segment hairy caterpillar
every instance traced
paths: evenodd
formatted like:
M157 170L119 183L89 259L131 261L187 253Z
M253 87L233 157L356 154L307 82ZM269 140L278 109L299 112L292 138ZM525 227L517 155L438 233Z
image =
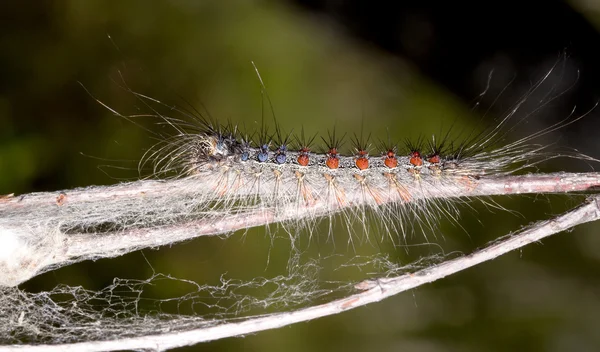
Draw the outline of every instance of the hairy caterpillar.
M460 214L456 205L472 196L499 194L548 192L542 189L507 190L500 177L516 174L520 171L530 169L542 161L562 156L587 160L595 159L575 152L550 152L547 145L535 144L535 140L577 121L586 115L570 116L559 122L513 142L507 142L509 132L517 128L527 117L516 117L529 97L539 89L552 72L551 70L532 86L497 124L481 131L472 131L461 141L453 140L450 129L441 136L398 143L380 140L374 142L356 133L350 138L333 130L321 135L306 135L303 127L298 134L284 133L275 119L273 132L262 122L255 131L246 131L232 122L221 123L198 112L168 107L184 115L184 119L163 115L151 105L168 106L159 100L128 90L152 109L156 116L171 127L175 133L163 139L146 153L140 165L153 164L153 175L170 175L196 182L194 200L196 208L206 213L219 212L234 214L255 211L272 212L279 222L291 222L294 227L311 227L320 217L330 217L341 212L350 231L355 232L355 220L366 233L373 222L383 227L383 234L393 239L393 234L400 233L404 236L415 229L434 229L439 219L444 217L456 223ZM549 96L536 111L550 103L556 96ZM558 192L573 190L568 183L563 190L556 188ZM258 74L264 94L264 84ZM493 180L501 180L490 186ZM109 108L115 114L125 117Z

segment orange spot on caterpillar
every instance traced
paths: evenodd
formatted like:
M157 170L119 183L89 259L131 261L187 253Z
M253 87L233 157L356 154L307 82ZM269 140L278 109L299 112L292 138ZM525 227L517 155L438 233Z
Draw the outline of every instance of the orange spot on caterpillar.
M303 147L299 150L299 154L297 160L298 164L302 166L308 166L309 162L309 157L308 152L309 154L310 150L308 147Z
M435 153L437 154L430 155L427 159L428 162L432 164L433 165L429 165L429 169L433 172L433 175L437 176L441 175L442 170L440 165L441 161L439 154Z
M309 158L308 155L304 154L300 154L297 159L298 164L302 166L308 166L309 162Z
M368 159L364 158L357 158L355 162L356 166L361 170L364 170L368 168L369 167L369 163Z
M384 158L384 164L389 168L396 168L398 164L398 161L395 155L395 152L389 149Z
M338 153L336 148L331 148L328 153L327 155L326 166L331 169L337 169L339 166L339 162Z
M433 155L428 158L428 162L433 163L440 163L440 156L436 154Z
M423 161L421 155L418 151L414 151L410 153L410 158L409 162L414 166L418 167L423 165Z
M355 165L356 165L358 169L363 170L367 169L369 167L368 152L364 150L360 150L355 161Z
M335 157L328 157L326 161L326 166L331 169L337 169L339 166L339 159L338 159Z

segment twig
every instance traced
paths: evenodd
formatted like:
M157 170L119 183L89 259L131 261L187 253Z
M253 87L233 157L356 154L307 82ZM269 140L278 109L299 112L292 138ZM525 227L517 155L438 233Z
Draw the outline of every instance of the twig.
M181 332L169 333L108 341L99 341L57 345L15 345L0 347L0 351L16 351L26 348L32 351L97 351L139 349L160 351L229 337L245 335L336 314L372 303L437 280L479 264L496 258L506 253L578 225L600 219L600 196L593 196L588 199L585 204L558 217L540 222L518 233L506 236L488 246L469 255L447 261L412 273L394 277L363 281L354 287L361 292L324 304L295 311L251 318L240 322L227 323L211 327Z
M156 247L202 236L232 233L237 230L274 223L321 217L350 208L367 205L371 206L364 197L348 195L346 202L333 205L320 198L310 204L284 203L283 205L224 210L198 210L197 205L206 200L207 189L201 189L193 179L165 181L141 181L113 186L99 186L60 192L26 194L21 196L11 196L0 199L0 238L2 245L0 251L0 286L15 286L41 273L79 261L116 256L147 247ZM446 184L429 192L411 192L411 201L459 198L532 193L560 193L586 191L600 186L600 173L556 173L552 174L533 174L521 176L485 177ZM394 191L379 199L377 206L389 203L407 203L406 199ZM102 226L108 228L103 232L90 232L89 227L95 229Z

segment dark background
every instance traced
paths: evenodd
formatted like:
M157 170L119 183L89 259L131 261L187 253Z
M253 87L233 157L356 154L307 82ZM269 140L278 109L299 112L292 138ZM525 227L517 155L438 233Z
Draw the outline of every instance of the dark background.
M600 7L592 2L498 2L427 4L375 1L242 1L220 2L72 1L2 2L0 12L0 194L55 190L95 184L110 184L137 177L137 160L155 141L143 127L160 130L153 119L140 119L134 124L115 116L96 102L95 98L125 115L147 110L122 85L170 104L205 106L213 116L252 126L261 116L260 87L250 62L255 61L266 84L279 122L287 129L304 127L317 133L335 125L351 134L364 129L383 139L388 129L395 140L428 136L450 126L469 127L501 117L556 63L557 67L541 95L532 96L518 117L527 120L514 133L514 138L523 137L567 117L575 107L577 115L588 112L599 101L599 32ZM596 329L600 313L597 227L589 224L441 281L352 312L255 335L200 345L189 350L245 349L250 350L418 350L422 351L477 350L597 350L600 344ZM259 228L242 238L201 239L144 254L156 271L200 282L215 280L225 271L238 278L262 275L270 242ZM581 196L498 197L498 201L516 214L475 206L476 211L466 209L461 224L469 233L442 222L443 237L428 238L446 251L469 251L534 220L546 219L580 203ZM33 292L62 283L101 289L116 277L147 277L152 270L139 252L114 259L82 263L40 276L22 287ZM541 143L555 142L597 157L598 110L594 110L581 121L542 139ZM542 165L542 170L590 171L590 165L566 160ZM542 104L543 93L562 96L537 114L527 115ZM274 264L285 262L286 249L275 249ZM409 244L424 243L423 237L408 238ZM409 260L403 249L397 254L401 263ZM337 234L343 241L344 229L340 227Z

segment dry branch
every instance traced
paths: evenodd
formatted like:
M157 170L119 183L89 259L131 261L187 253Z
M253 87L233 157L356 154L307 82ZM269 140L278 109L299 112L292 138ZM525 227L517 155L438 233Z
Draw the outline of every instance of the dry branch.
M578 225L600 219L600 196L589 197L584 205L552 219L539 222L526 229L498 240L488 246L469 255L447 261L412 273L394 277L363 281L355 286L358 293L324 304L294 311L249 318L243 321L226 323L206 328L179 332L103 341L94 341L70 344L54 345L14 345L0 347L0 351L16 351L24 349L43 352L56 351L97 351L120 350L151 350L160 351L229 337L245 335L336 314L372 303L437 280L498 257L506 253Z
M318 200L309 205L300 206L296 203L285 203L281 206L259 206L252 208L231 209L227 211L212 209L198 209L198 204L207 201L207 189L199 186L197 180L190 179L163 181L140 181L112 186L98 186L59 192L32 193L19 196L6 196L0 200L0 237L2 244L0 251L0 286L15 286L41 273L79 261L116 256L143 248L156 247L208 235L228 234L238 230L278 222L295 221L307 218L317 218L354 207L365 205L366 200L358 195L344 203L334 205ZM486 177L447 184L429 193L413 193L411 201L534 193L562 193L587 191L600 186L600 173L554 173L518 176ZM390 193L379 205L407 202L398 193ZM97 232L98 227L104 231Z

